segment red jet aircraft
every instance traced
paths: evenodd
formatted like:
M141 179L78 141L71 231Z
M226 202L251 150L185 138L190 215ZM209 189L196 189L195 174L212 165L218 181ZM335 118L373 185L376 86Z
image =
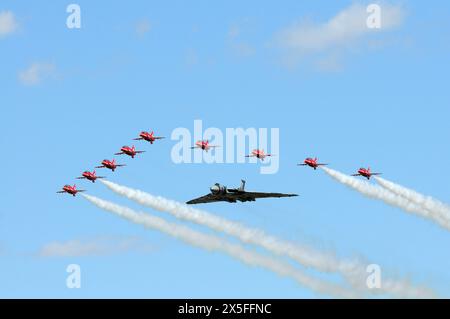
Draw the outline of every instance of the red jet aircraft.
M321 163L316 162L318 161L317 157L315 158L306 158L303 163L297 164L300 166L309 166L315 169L316 171L317 167L322 166L328 165L329 164Z
M154 136L154 132L152 130L150 133L145 131L143 131L139 134L139 138L135 138L134 140L144 140L149 142L152 144L153 144L155 140L162 139L166 137L162 137Z
M210 145L208 140L204 140L206 141L198 141L196 142L194 147L191 147L191 149L199 148L208 152L209 149L218 147L220 146L214 145Z
M111 161L106 159L101 162L102 166L98 166L95 168L106 168L110 169L114 172L117 167L127 166L124 164L116 164L114 159Z
M265 154L264 150L255 149L255 151L254 149L250 155L246 155L245 157L256 157L262 161L264 161L265 156L266 157L270 157L275 155L269 154Z
M73 186L67 185L65 185L62 189L62 191L58 191L57 193L67 193L74 196L79 192L83 192L86 190L78 190L76 189L76 185L74 184Z
M359 169L357 174L352 174L352 176L362 176L368 179L369 180L371 176L377 175L381 175L383 173L372 173L370 169L370 167L366 168L368 169L362 168Z
M106 177L102 176L96 176L96 171L94 170L93 172L85 171L83 172L81 177L77 177L77 179L87 179L95 183L96 179L99 178L101 179Z
M134 144L131 148L128 146L124 146L121 148L121 152L117 153L114 154L117 155L121 155L123 154L131 156L133 158L139 153L143 153L146 151L137 151L136 152L135 147Z

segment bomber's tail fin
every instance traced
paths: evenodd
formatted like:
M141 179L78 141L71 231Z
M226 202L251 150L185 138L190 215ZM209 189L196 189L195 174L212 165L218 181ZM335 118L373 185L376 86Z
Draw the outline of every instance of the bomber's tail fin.
M239 190L244 191L245 190L245 186L246 182L245 180L241 180L241 184L239 188Z

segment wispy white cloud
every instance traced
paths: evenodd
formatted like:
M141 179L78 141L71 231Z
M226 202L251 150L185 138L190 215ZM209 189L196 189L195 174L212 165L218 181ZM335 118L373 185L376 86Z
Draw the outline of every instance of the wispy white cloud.
M50 77L55 77L56 73L56 66L52 63L39 63L35 62L37 63L32 63L29 67L19 72L18 78L21 83L25 85L31 86L40 84L44 80Z
M8 35L15 32L18 28L18 23L12 11L0 11L0 38Z
M340 11L327 21L322 23L316 23L304 20L296 23L282 30L277 34L276 41L279 46L284 49L288 59L292 63L315 54L321 54L329 52L333 52L332 54L353 48L362 44L362 40L372 34L386 32L400 25L404 21L405 12L402 6L383 3L379 4L380 10L380 28L371 28L367 26L367 21L371 13L367 11L367 6L359 3L355 3Z
M132 251L151 251L156 247L143 243L138 237L99 237L87 240L71 240L63 242L57 242L57 241L49 243L43 246L38 253L38 256L43 257L71 257L94 256L100 256L117 254Z
M228 37L229 46L233 52L235 54L240 57L248 57L253 55L256 51L254 47L248 42L242 39L242 25L236 24L231 25L228 31L227 37ZM243 23L249 23L246 19Z

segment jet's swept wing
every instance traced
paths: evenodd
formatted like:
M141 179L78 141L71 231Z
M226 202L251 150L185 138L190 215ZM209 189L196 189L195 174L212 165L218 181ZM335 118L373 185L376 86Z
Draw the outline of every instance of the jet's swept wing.
M258 198L273 198L290 197L299 196L296 194L290 194L276 193L254 192L249 192L238 189L229 189L230 193L226 194L231 198L232 198L241 202L251 201L255 201Z
M253 192L245 192L245 191L241 193L235 193L235 196L237 196L239 200L239 198L255 198L253 199L260 198L270 198L275 197L273 198L289 197L293 197L298 196L297 194L293 194L273 193Z
M186 204L193 204L208 203L221 201L225 201L235 203L237 199L233 199L230 195L232 194L211 194L211 193L204 196L186 202Z
M193 200L188 201L187 204L195 204L216 202L223 201L231 203L236 203L237 201L244 202L250 201L254 201L258 198L273 198L290 197L299 196L296 194L270 193L254 192L249 192L238 190L229 190L230 192L223 194L213 194L211 193Z

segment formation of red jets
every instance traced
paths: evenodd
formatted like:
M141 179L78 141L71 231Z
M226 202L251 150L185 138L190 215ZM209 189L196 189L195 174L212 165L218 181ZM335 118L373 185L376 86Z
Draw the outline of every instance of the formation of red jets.
M322 163L318 163L318 159L316 158L306 158L303 163L297 164L300 166L309 166L313 168L315 170L320 166L324 166L329 164ZM357 172L356 174L352 174L351 176L361 176L366 178L370 181L371 176L380 175L383 173L377 173L371 172L371 170L369 166L366 170L366 168L360 168Z
M154 136L154 131L148 132L142 131L139 135L139 137L133 140L144 140L150 142L150 144L153 144L155 140L163 139L165 137L158 136ZM101 166L97 166L94 168L105 168L109 169L114 172L116 168L126 166L125 164L117 164L114 158L111 160L105 159L101 162ZM138 154L145 152L136 150L134 145L131 147L127 146L123 146L118 153L115 153L115 155L127 155L133 158ZM77 177L77 179L86 179L94 183L97 179L107 178L104 176L97 176L95 170L91 172L89 171L84 171L80 177ZM73 186L67 185L63 186L62 190L56 193L66 193L75 196L78 192L82 192L86 190L77 189L75 183Z
M144 140L152 144L157 140L165 138L160 136L155 136L153 131L149 132L143 131L139 133L139 137L133 140ZM127 155L133 158L138 154L146 152L144 151L136 150L134 144L132 147L126 146L121 147L120 152L114 154L117 155ZM101 166L97 166L94 168L107 168L114 172L117 167L127 166L124 164L117 164L115 159L111 160L105 159L101 162ZM208 140L198 140L191 149L200 149L207 152L212 148L221 147L217 145L211 145ZM297 165L302 166L307 166L311 167L315 170L320 166L329 165L325 163L319 163L317 158L312 158L308 157L301 163ZM76 179L86 179L95 184L96 179L107 178L104 176L97 176L95 171L84 171L80 177ZM366 168L360 168L356 174L352 174L351 176L361 176L370 180L371 176L377 175L381 175L381 173L372 173L370 167ZM275 156L272 154L266 154L263 149L254 149L247 157L255 157L263 161L267 157ZM63 186L62 190L56 193L67 193L74 196L79 192L86 191L84 190L77 189L75 183L73 186L69 185Z

